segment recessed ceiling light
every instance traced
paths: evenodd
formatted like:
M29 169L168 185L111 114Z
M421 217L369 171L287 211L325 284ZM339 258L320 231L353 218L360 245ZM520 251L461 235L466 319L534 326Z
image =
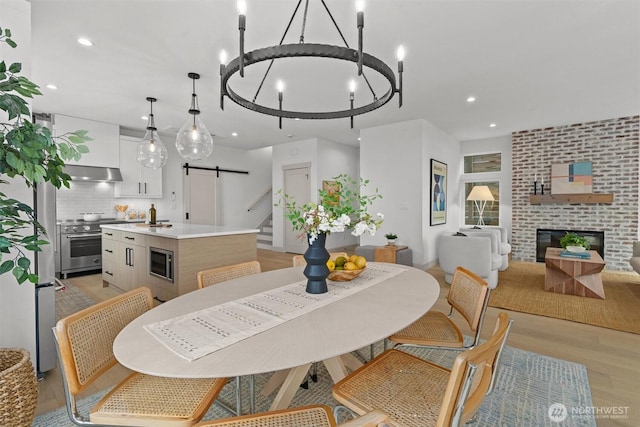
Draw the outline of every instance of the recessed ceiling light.
M361 141L361 137L358 137L358 141Z
M93 42L89 39L84 37L81 37L77 39L77 41L78 43L84 46L89 46L87 47L93 46Z
M301 119L299 118L294 118L295 121L299 121Z
M57 90L59 88L54 84L48 84L45 86L49 89L53 90Z
M476 101L476 98L473 96L469 96L466 101L469 103L472 103Z
M497 126L496 125L495 123L494 123L492 123L488 126L492 128Z
M233 137L237 137L238 135L238 133L237 132L233 132L232 135Z
M148 116L141 116L141 119L147 121L149 119Z

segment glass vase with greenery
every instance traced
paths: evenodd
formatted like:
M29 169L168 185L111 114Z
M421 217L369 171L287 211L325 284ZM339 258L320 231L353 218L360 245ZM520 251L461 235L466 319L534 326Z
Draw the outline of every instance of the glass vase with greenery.
M88 149L85 143L90 140L86 131L81 130L54 137L48 129L32 121L30 107L28 99L41 94L37 85L21 75L22 64L17 62L7 65L3 59L0 63L0 108L3 112L0 119L0 184L10 184L4 177L12 178L21 177L28 187L37 189L36 184L48 181L58 189L62 186L69 187L70 176L63 171L64 161L72 160L77 161ZM36 219L35 214L30 204L8 197L0 190L0 275L11 271L19 284L27 280L33 283L38 283L38 276L32 273L31 262L27 255L27 251L40 252L42 246L49 243L46 239L46 231ZM5 43L13 49L18 45L11 39L11 29L0 29L0 43Z

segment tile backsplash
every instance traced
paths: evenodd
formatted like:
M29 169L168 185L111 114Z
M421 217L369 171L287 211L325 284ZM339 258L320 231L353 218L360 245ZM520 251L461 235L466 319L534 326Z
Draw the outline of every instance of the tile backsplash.
M71 182L69 189L63 187L57 191L57 204L56 213L58 221L65 220L82 218L83 214L88 212L95 213L101 213L104 218L115 218L117 213L114 205L128 205L130 209L148 211L150 204L155 202L150 200L114 198L114 183L100 182Z

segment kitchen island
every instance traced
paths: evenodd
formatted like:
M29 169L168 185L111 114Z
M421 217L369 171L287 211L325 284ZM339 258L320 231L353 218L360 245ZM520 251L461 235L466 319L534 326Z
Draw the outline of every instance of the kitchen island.
M153 226L146 224L114 224L102 225L102 262L103 282L127 291L140 286L148 286L157 300L165 301L197 289L197 275L199 271L226 265L255 260L257 256L257 234L260 230L198 224L187 224L183 223L167 224L163 223Z

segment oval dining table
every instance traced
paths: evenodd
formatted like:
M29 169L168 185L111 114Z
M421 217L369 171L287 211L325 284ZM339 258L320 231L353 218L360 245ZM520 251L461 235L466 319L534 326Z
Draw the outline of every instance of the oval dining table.
M143 314L125 327L115 339L113 347L115 356L120 363L131 370L155 376L187 378L227 378L279 371L282 384L269 410L287 408L313 362L324 362L334 383L346 376L345 362L353 362L356 358L349 359L349 353L384 339L415 321L431 308L439 296L439 285L433 276L417 268L392 264L402 269L401 273L346 297L192 361L184 359L164 345L145 329L144 325L162 321L303 280L302 267L280 269L242 277L190 292L168 301Z

